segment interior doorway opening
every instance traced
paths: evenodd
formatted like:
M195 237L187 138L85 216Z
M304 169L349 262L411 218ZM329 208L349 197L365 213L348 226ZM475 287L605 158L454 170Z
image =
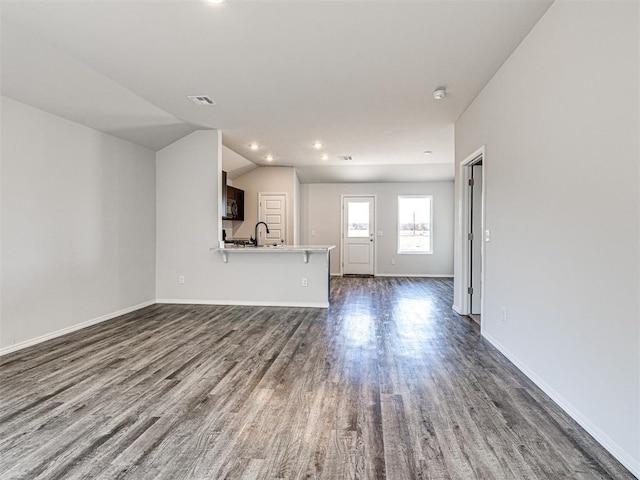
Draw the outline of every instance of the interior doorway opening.
M463 312L481 325L484 301L485 242L489 240L489 233L485 227L485 173L486 161L483 147L461 163L461 169L464 190L463 199L463 209L464 240L463 257L464 261L463 270L465 293Z

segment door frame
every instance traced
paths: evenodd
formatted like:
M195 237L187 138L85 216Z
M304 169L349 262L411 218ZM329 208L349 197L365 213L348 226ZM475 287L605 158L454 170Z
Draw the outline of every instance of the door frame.
M480 240L481 244L481 272L480 276L481 292L480 315L484 316L485 294L486 256L485 252L486 212L486 171L487 161L484 144L460 163L460 176L462 183L462 199L461 203L462 217L461 256L462 260L461 283L463 289L459 314L468 316L471 312L471 300L467 290L471 280L471 252L468 239L470 231L471 213L470 204L472 200L469 191L468 184L471 177L471 167L477 163L482 162L481 224Z
M288 238L289 224L289 200L287 192L258 192L257 218L258 223L265 220L261 220L261 204L263 196L278 195L283 195L285 198L285 230L284 235L285 241L288 245L290 243Z
M377 276L377 231L376 229L378 221L377 216L377 194L341 194L341 203L340 207L341 211L340 222L340 276L344 276L344 235L345 199L350 198L355 198L370 197L373 201L373 220L374 224L372 229L374 241L373 242L373 275Z

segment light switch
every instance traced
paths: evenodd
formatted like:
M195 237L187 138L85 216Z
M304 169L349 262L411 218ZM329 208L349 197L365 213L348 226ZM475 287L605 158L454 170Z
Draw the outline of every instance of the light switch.
M383 236L383 231L378 231L377 234L379 236Z
M315 230L311 230L311 235L314 236L316 235L316 231Z
M490 242L491 240L491 235L490 230L485 230L485 242Z

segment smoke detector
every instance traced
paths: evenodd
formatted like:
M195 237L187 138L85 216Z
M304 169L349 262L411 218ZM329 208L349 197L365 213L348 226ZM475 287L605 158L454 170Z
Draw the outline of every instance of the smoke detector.
M353 160L353 157L350 155L340 155L342 156L338 156L338 160L339 159L343 161L349 161Z
M433 92L433 96L436 100L440 100L444 98L447 94L446 88L438 88Z
M195 95L193 96L187 96L187 99L188 98L197 105L202 106L211 106L215 105L215 103L209 96L203 95Z

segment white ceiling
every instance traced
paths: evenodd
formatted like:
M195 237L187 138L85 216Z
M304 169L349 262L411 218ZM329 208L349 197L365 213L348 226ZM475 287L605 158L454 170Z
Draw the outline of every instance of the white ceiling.
M258 166L227 147L223 145L222 148L222 168L227 174L227 178L233 180L243 175L256 168Z
M224 144L259 165L269 165L264 157L271 153L276 159L270 164L296 166L302 181L394 181L451 179L453 175L453 123L549 7L551 0L304 1L232 0L217 6L202 0L148 1L2 1L2 94L156 150L198 128L222 129ZM217 105L199 108L185 97L193 94L212 96ZM449 94L443 101L435 101L430 93L438 86L446 86ZM348 154L355 158L347 165L335 157ZM325 145L320 151L312 147L317 139ZM260 145L258 152L248 149L252 141ZM329 161L320 160L321 152L329 154Z

